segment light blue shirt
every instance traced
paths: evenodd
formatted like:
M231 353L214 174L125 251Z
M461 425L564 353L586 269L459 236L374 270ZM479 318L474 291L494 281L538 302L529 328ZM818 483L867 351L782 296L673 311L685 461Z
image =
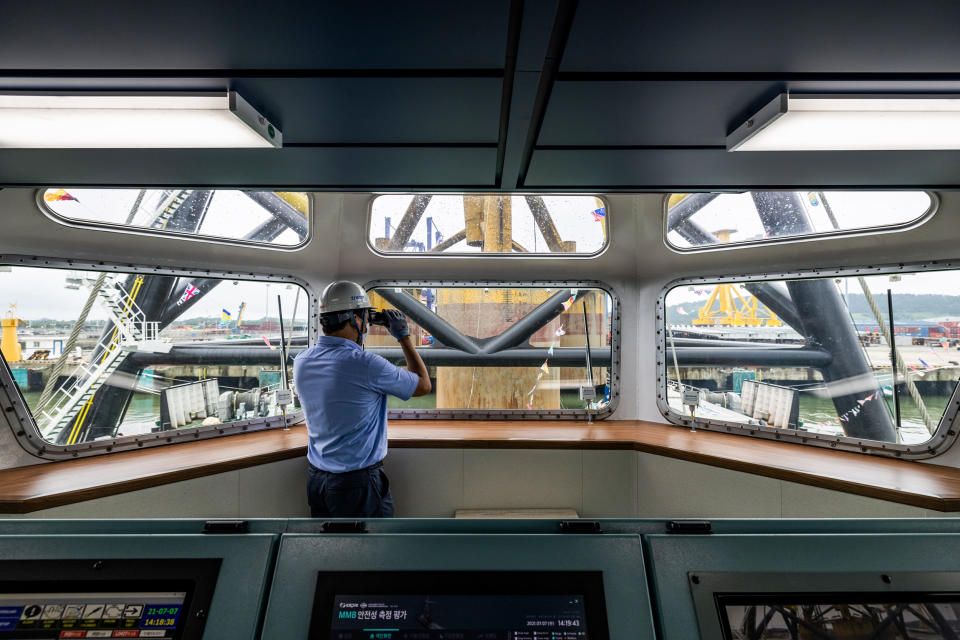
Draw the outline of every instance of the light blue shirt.
M381 461L387 452L387 393L407 401L416 390L419 379L415 373L391 364L381 356L363 350L356 343L340 337L320 336L316 345L299 353L294 360L294 379L301 406L305 412L309 437L308 460L314 466L323 470L337 473L362 469Z

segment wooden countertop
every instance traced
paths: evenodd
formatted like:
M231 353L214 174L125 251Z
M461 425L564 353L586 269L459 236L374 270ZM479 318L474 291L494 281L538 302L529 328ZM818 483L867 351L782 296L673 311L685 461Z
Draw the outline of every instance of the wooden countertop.
M960 469L706 431L693 432L683 427L643 421L609 421L596 423L481 421L392 421L390 427L390 448L481 448L620 449L640 451L940 511L960 511ZM306 455L306 427L298 426L287 431L272 430L0 471L0 513L24 513Z

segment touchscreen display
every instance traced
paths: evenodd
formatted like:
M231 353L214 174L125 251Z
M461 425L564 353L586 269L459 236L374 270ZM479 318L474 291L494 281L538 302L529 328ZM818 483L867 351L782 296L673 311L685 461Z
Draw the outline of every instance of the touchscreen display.
M602 572L596 571L415 571L337 572L319 572L309 636L313 640L609 640Z
M337 640L509 640L587 640L587 633L583 594L529 595L510 596L488 595L335 595L330 638Z
M0 640L17 638L48 639L73 638L140 638L177 639L181 637L187 593L183 591L161 592L138 592L0 593Z

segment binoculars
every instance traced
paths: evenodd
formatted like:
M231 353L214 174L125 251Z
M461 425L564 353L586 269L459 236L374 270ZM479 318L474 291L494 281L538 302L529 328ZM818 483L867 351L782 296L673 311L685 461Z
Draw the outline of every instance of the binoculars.
M385 313L381 311L369 310L368 321L371 325L377 325L385 327L389 327L389 322L387 317Z

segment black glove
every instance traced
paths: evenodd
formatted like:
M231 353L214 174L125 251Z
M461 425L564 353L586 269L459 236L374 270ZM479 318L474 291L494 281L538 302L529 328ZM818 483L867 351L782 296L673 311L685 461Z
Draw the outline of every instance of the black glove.
M388 321L388 331L395 339L399 340L410 335L407 321L405 317L400 311L393 309L388 309L384 311Z

